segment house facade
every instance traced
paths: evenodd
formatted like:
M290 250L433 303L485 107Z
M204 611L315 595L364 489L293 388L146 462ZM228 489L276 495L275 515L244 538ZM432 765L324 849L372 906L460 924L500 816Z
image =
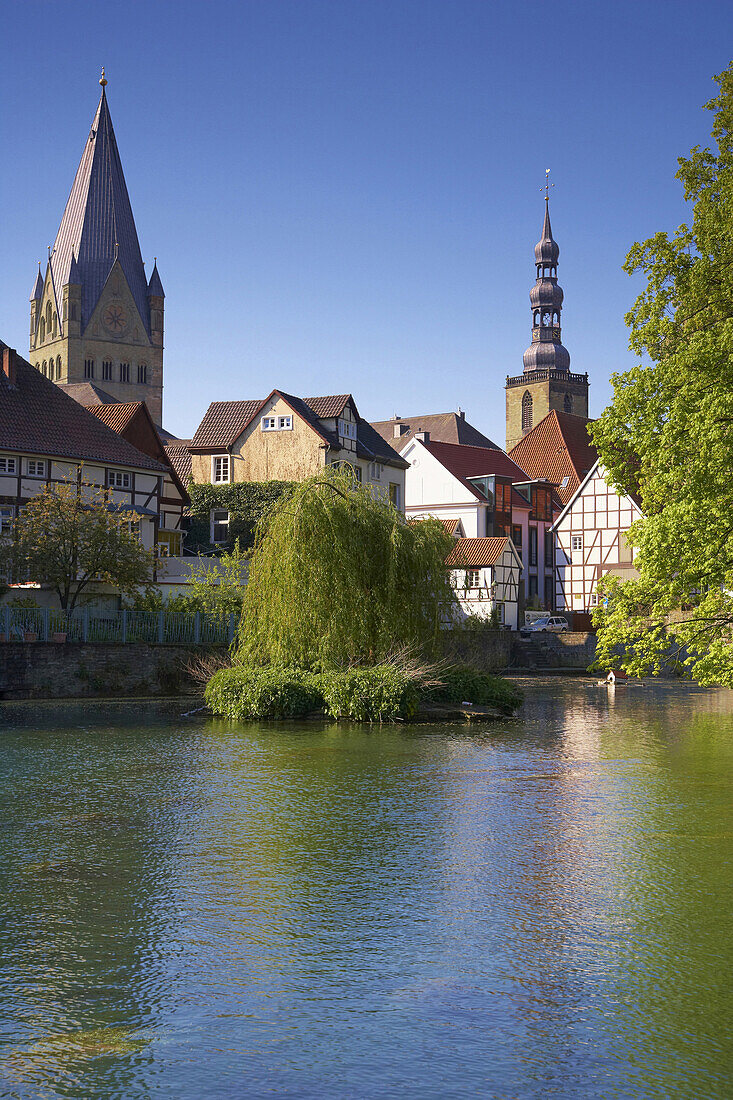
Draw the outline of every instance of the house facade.
M495 611L500 625L513 630L518 629L518 622L522 561L510 537L490 537L486 538L458 538L446 561L451 571L459 618L471 616L488 619Z
M590 615L598 604L598 580L610 573L625 580L638 576L633 563L636 551L626 542L626 532L642 515L639 503L627 494L621 494L606 483L603 466L597 460L555 522L553 529L556 540L556 610Z

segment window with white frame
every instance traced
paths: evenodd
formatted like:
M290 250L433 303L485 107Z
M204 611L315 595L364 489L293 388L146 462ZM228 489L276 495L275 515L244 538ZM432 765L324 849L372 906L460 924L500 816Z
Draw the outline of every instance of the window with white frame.
M212 456L212 480L213 484L230 483L230 455Z
M504 603L497 603L496 606L497 619L500 624L504 624L505 620L505 607Z
M571 551L579 551L583 549L583 539L582 535L572 535L571 538Z
M480 571L477 569L466 570L465 585L467 589L475 589L480 587Z
M219 544L227 542L229 538L229 528L230 516L228 510L219 509L211 510L210 517L211 541L214 544Z
M15 512L14 506L6 505L0 505L0 536L9 532L12 526Z
M357 436L357 428L354 422L342 419L338 419L338 433L340 437L349 439L356 440Z
M277 426L278 430L292 430L293 424L292 415L285 415L277 417Z
M401 506L401 495L399 483L389 482L389 500L398 510Z
M598 594L593 592L590 596L590 606L594 607L598 605Z
M109 487L121 489L129 489L131 485L131 474L128 472L113 470L108 470L108 483Z
M0 474L15 474L17 471L17 459L14 457L0 456Z
M261 418L261 431L277 431L277 417L273 416L266 416Z
M379 462L374 461L369 463L369 475L370 479L376 481L381 480L381 476L382 466Z
M27 475L31 477L45 478L46 474L46 464L45 460L31 459L27 459Z

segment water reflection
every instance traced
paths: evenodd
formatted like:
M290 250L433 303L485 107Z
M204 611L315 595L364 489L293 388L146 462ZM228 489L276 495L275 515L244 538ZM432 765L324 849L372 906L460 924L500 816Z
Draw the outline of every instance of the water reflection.
M147 1097L161 1090L177 1096L451 1096L469 1093L490 1097L729 1096L733 1090L727 1039L733 1020L730 967L733 711L730 693L692 691L673 685L609 689L572 681L530 684L521 717L478 730L461 727L242 726L180 717L172 707L0 707L0 849L5 903L0 928L0 1080L10 1096Z

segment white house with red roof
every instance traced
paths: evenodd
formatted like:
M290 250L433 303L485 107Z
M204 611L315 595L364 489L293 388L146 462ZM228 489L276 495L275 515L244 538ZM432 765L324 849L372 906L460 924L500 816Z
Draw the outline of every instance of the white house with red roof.
M515 631L518 627L518 613L522 566L522 561L510 537L485 537L481 538L458 538L446 561L451 571L458 613L461 618L472 616L488 620L495 611L500 625Z

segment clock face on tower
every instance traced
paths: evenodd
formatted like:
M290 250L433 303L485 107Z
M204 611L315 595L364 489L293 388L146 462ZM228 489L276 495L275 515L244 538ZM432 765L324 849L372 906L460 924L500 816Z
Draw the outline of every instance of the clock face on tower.
M545 327L549 327L551 323L552 319L552 315L549 313L545 313L542 318L542 322Z
M118 335L123 332L127 324L128 319L126 311L122 305L112 304L105 309L103 316L103 322L106 329L113 335Z

